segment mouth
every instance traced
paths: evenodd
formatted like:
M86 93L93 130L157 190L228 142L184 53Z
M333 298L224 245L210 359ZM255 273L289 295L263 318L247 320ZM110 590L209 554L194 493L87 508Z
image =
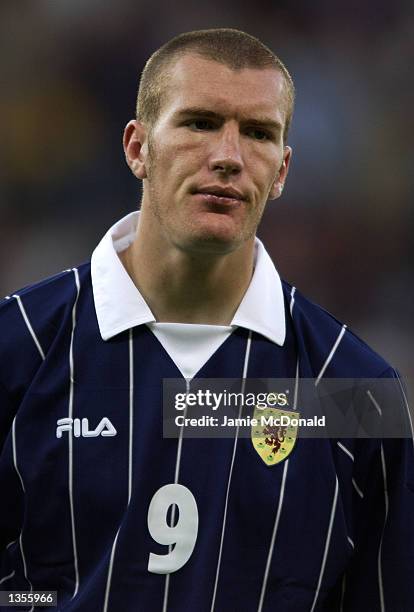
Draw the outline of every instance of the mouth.
M193 195L197 196L205 202L213 205L226 207L238 205L247 199L242 192L232 187L210 186L196 188L192 191Z

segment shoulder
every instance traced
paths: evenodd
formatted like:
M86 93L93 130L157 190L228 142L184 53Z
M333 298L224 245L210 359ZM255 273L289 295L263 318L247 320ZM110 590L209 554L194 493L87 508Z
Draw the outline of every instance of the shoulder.
M24 329L29 320L40 330L45 327L58 325L65 313L73 302L82 281L90 285L90 263L86 263L74 268L69 269L34 284L29 285L11 294L0 300L0 326L2 330L2 339L6 328L13 322L14 331L18 331L20 327Z
M366 378L392 375L394 371L391 365L356 334L351 330L347 324L340 321L329 312L307 298L299 290L282 280L287 312L291 312L291 318L295 334L302 350L308 353L317 370L322 367L331 354L326 376L349 377L366 377Z
M1 364L0 383L13 392L28 385L44 359L57 336L63 333L67 335L71 327L73 305L77 301L81 287L87 292L92 292L90 277L90 263L85 263L76 268L70 269L14 292L0 301L0 360Z

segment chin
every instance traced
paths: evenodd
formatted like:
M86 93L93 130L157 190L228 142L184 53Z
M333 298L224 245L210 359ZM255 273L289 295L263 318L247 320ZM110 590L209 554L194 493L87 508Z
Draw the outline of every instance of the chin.
M230 234L232 233L221 231L222 232L204 230L197 232L192 232L191 235L182 236L175 242L175 246L181 250L190 253L199 253L226 254L232 252L239 248L243 242L238 235Z

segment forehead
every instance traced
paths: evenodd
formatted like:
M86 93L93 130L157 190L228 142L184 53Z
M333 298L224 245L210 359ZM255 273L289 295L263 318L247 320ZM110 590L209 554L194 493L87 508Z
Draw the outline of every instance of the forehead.
M279 70L271 68L258 69L252 68L244 68L236 71L224 64L197 55L187 54L178 59L168 70L168 74L162 113L170 115L187 107L200 107L220 113L252 118L256 116L266 116L284 122L287 108L285 81L284 77Z

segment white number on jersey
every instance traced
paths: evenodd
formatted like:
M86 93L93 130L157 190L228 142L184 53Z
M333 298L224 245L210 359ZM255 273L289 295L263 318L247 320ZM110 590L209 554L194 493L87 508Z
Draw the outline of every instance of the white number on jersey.
M189 489L179 484L169 484L160 488L154 495L151 501L148 512L148 529L153 539L160 544L169 545L175 544L175 548L164 555L159 555L151 552L149 556L148 569L151 573L165 574L177 571L188 561L194 549L198 532L198 508L194 497ZM168 509L174 504L178 507L179 517L175 526L168 525L167 520ZM172 515L174 520L174 509Z

